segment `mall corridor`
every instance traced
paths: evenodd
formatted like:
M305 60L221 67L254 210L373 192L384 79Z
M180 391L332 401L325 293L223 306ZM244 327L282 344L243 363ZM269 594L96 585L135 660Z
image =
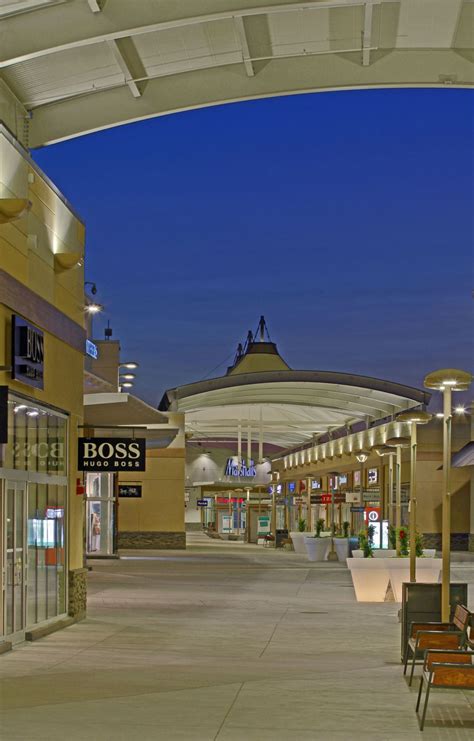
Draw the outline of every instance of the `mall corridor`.
M410 690L402 676L399 658L400 631L396 603L356 604L348 570L338 563L311 564L292 552L210 541L194 536L186 552L127 552L121 560L93 561L89 579L89 615L85 621L31 644L22 644L0 657L1 697L1 739L67 741L214 741L343 741L361 739L368 741L455 740L472 739L474 732L474 694L458 692L433 694L424 734L419 733L414 708L418 683ZM474 566L470 563L455 564L454 578L470 581L470 591L473 595Z

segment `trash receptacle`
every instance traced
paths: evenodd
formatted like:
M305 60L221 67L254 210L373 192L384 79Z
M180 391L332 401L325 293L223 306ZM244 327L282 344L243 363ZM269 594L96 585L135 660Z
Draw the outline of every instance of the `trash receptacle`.
M288 529L277 529L276 532L276 547L280 549L283 545L283 541L288 539L289 538L289 534Z
M401 630L401 660L403 660L411 622L422 622L441 621L441 583L403 582L402 589ZM467 583L451 583L450 590L451 619L458 604L467 605Z

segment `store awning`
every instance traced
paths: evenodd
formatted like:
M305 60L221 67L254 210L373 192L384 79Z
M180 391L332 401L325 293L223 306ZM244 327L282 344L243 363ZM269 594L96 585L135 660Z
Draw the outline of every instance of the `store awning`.
M111 426L122 425L129 426L165 425L169 424L168 416L156 410L137 397L127 393L119 392L104 392L106 393L84 394L84 424L92 426Z
M452 467L457 468L465 467L470 466L474 466L474 441L469 441L462 449L455 453L452 457Z

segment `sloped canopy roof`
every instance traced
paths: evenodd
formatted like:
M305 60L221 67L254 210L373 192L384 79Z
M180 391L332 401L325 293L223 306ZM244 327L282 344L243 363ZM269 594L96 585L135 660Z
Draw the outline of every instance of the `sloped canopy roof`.
M1 0L0 11L2 26L0 53L0 102L6 124L28 146L36 147L116 125L173 112L234 101L303 92L379 87L448 86L466 87L472 84L472 30L474 7L471 0L181 0L173 2L146 0Z
M325 371L267 370L261 367L257 372L233 374L205 381L201 381L168 390L162 398L159 410L185 412L186 432L195 441L218 442L237 438L239 425L243 439L247 438L249 427L252 441L256 443L261 434L265 443L284 448L304 443L329 430L365 421L371 422L386 418L408 409L428 403L430 395L423 391L395 383L363 376ZM253 355L261 362L266 357L274 364L274 353Z

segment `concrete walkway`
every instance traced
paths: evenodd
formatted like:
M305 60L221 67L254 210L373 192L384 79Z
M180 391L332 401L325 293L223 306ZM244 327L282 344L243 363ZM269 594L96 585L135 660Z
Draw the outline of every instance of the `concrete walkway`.
M214 543L194 536L187 552L127 553L121 561L94 561L89 581L89 619L33 644L22 644L0 658L1 713L0 738L47 741L353 741L465 740L474 738L474 693L433 692L425 733L419 733L414 709L417 687L408 688L400 666L398 604L387 603L376 605L356 604L348 570L340 564L310 564L296 554L231 543ZM455 564L454 578L471 581L470 594L474 598L474 565Z

